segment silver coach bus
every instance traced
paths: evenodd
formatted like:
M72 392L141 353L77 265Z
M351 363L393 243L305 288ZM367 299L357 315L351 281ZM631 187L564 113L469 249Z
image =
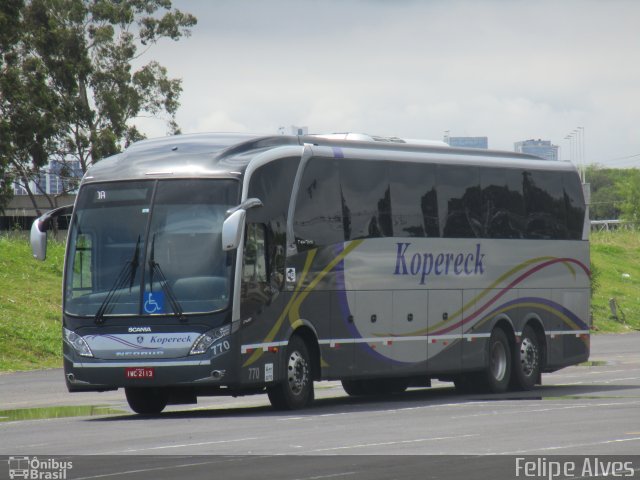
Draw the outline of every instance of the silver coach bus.
M453 382L458 389L503 392L509 389L532 389L542 374L588 359L590 288L588 222L580 179L572 165L515 153L454 148L392 138L354 136L273 136L202 134L143 141L92 166L82 180L75 206L51 211L34 222L31 235L34 257L45 259L46 233L54 216L72 213L66 252L63 295L63 346L65 377L69 392L124 389L131 409L142 414L160 413L167 404L195 403L198 396L267 393L275 408L300 409L314 400L314 380L340 380L350 396L402 391L411 386L429 386L432 378Z

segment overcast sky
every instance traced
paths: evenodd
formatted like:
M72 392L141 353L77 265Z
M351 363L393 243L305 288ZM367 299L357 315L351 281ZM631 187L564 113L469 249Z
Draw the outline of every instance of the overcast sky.
M178 120L183 132L226 131L276 133L279 126L308 126L311 133L348 131L413 138L442 139L446 130L453 136L487 136L490 148L513 150L514 142L531 138L549 140L561 147L561 158L568 159L574 144L574 161L579 157L577 145L584 139L586 162L615 166L640 166L640 0L325 0L174 0L174 6L199 18L191 36L177 42L163 41L143 57L145 61L156 59L168 68L170 76L184 80ZM143 127L151 137L165 134L163 122L146 120ZM572 142L564 138L578 127L583 127Z

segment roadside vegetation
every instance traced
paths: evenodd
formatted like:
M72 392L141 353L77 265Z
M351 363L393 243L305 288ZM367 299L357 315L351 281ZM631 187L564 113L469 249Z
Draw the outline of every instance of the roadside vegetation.
M61 366L61 284L64 250L63 242L50 241L46 261L41 263L33 259L28 241L22 237L14 237L0 233L0 371L23 370Z
M625 332L635 330L640 330L640 231L634 230L618 230L616 231L594 232L591 236L591 247L592 281L595 285L592 294L592 311L594 330L602 332Z
M0 372L57 367L61 367L61 284L64 250L63 242L50 241L46 261L40 262L34 260L27 240L22 236L14 236L0 233ZM592 298L593 332L627 332L640 329L640 232L627 230L592 233L591 254L594 288Z
M619 220L637 224L640 220L640 169L635 168L617 169L605 168L599 165L590 165L585 172L586 181L590 186L591 195L590 208L590 220Z

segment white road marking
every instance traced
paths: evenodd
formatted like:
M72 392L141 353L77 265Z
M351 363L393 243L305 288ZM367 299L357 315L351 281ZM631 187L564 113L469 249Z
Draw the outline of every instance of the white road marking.
M640 404L640 401L633 401L629 402L622 401L618 402L593 404L584 404L560 406L557 407L551 406L543 408L536 408L510 411L496 410L490 412L466 415L452 416L449 418L457 420L459 419L481 417L485 416L506 415L519 415L531 413L539 413L553 411L568 410L586 408L603 407L636 405Z
M356 474L357 472L340 472L342 473L338 473L325 475L309 477L301 477L294 480L317 480L342 477Z
M104 453L100 453L101 455L134 453L136 452L153 451L171 449L183 448L199 446L223 444L232 443L243 442L260 439L260 437L248 437L244 438L229 440L224 440L205 442L201 442L185 444L178 444L166 445L151 447L135 449L130 449L119 451L108 452Z
M512 451L500 452L482 453L488 455L509 455L535 453L540 452L555 451L564 449L579 448L612 444L630 442L637 441L635 442L640 442L640 437L634 437L632 438L628 438L607 440L596 442L585 443L555 446L532 449Z
M164 471L172 469L176 469L200 466L203 465L215 464L220 463L220 460L215 461L192 463L177 465L173 465L158 467L134 470L119 472L115 472L104 474L96 475L92 476L75 478L75 480L89 480L101 478L115 477L120 477L126 475L134 475L147 472L160 471L160 470Z
M423 438L419 439L396 441L373 443L348 445L337 447L324 448L311 450L311 452L322 452L342 450L373 447L396 445L411 444L425 442L448 440L455 440L465 438L476 437L481 436L478 434L470 434L466 435L439 437Z

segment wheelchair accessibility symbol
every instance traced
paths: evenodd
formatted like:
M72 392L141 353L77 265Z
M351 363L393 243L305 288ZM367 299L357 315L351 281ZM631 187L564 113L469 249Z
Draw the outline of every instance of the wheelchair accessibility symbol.
M144 312L147 314L164 313L164 293L160 291L158 292L145 292Z

